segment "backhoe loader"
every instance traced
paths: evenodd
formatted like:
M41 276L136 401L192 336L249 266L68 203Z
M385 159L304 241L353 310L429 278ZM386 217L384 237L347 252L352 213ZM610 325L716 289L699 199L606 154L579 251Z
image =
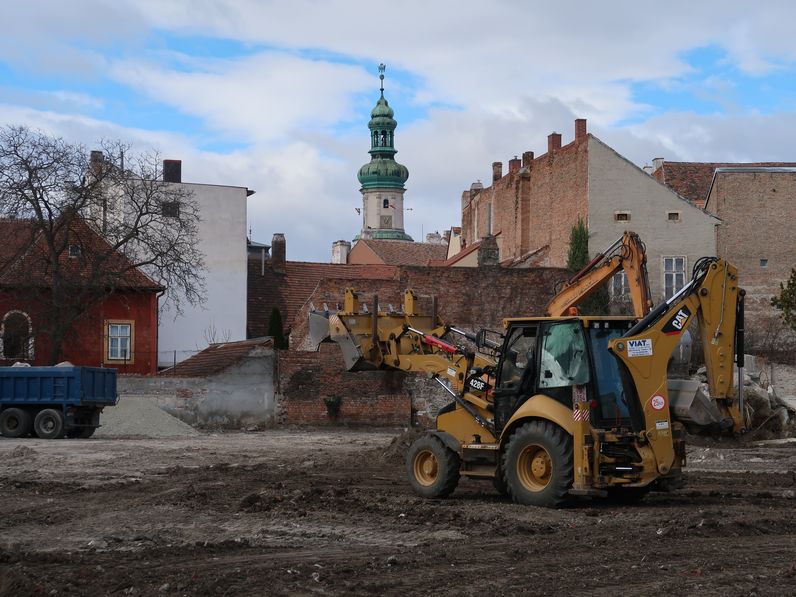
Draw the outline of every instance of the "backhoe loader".
M743 372L743 290L739 287L737 269L720 258L703 258L695 264L692 278L677 294L651 310L646 305L643 317L593 316L518 317L504 320L505 331L497 342L484 331L474 334L439 322L436 313L418 314L414 292L405 291L403 312L379 311L378 296L372 299L372 311L362 312L358 294L347 289L342 309L336 313L310 312L310 332L315 343L329 338L340 345L348 370L387 368L428 373L453 400L437 414L436 427L410 445L406 464L409 481L416 493L429 499L447 496L454 490L461 476L492 480L496 487L521 504L558 508L573 496L641 498L651 487L664 490L679 486L685 459L684 425L738 434L746 429L741 382L733 393L733 360L737 348L739 375ZM705 355L710 391L709 405L679 404L667 381L667 365L672 351L695 317L698 322ZM711 417L691 413L694 407L711 410ZM466 338L471 342L459 344L450 338Z

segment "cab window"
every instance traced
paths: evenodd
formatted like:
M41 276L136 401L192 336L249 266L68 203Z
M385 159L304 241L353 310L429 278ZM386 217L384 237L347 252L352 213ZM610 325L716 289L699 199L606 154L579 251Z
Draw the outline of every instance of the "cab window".
M540 363L539 388L552 388L585 384L589 382L589 367L584 334L580 320L552 324L547 327L544 333Z
M505 346L498 383L499 388L519 388L523 380L529 378L535 363L535 352L537 332L537 326L517 327L510 331L508 340Z

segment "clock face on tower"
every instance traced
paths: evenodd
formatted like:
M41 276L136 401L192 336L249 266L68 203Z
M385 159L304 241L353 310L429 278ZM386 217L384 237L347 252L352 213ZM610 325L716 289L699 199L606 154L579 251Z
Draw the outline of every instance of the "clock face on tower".
M385 228L392 228L392 216L390 215L382 215L380 218L380 228L384 229Z

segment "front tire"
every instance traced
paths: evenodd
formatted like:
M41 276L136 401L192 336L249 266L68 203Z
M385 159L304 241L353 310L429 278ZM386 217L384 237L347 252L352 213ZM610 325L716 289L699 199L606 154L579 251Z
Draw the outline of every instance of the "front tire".
M34 423L34 430L37 436L42 439L59 439L64 437L65 431L64 419L62 412L54 409L44 409L37 414Z
M568 500L568 494L573 482L573 452L571 436L558 426L548 421L531 421L518 428L509 439L504 451L503 462L504 479L510 495L514 501L520 504L554 508L562 506Z
M0 413L0 435L9 438L17 438L29 435L32 429L32 423L30 413L23 409L17 408L7 408Z
M424 435L413 442L407 454L406 467L410 484L415 492L422 497L434 499L446 497L452 493L458 484L459 479L460 460L458 455L437 438L431 435Z

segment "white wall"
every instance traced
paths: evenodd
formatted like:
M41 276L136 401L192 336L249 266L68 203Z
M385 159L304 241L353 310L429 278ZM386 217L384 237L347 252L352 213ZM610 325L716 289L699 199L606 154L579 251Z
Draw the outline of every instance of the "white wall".
M663 296L662 263L663 256L687 256L685 282L690 279L692 268L697 258L716 255L716 226L719 220L681 198L673 191L659 182L599 140L590 137L588 149L589 247L592 255L604 250L627 230L635 231L646 245L649 277L653 301L657 304ZM629 211L631 220L626 222L615 220L615 211ZM680 211L680 222L668 222L667 211Z
M179 183L192 192L200 213L199 235L200 249L205 257L206 304L194 307L184 302L182 315L176 317L173 308L160 310L158 349L158 364L163 367L173 364L176 355L177 362L181 361L207 346L211 327L215 328L215 342L242 340L246 338L247 296L247 258L246 235L247 189L243 187L220 186L189 183Z

